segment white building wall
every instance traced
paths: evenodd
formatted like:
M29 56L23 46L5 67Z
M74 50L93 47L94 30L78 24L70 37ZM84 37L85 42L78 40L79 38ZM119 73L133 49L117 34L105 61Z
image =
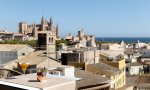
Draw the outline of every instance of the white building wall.
M114 57L119 55L121 55L119 54L124 55L124 50L101 50L100 53L105 53L109 55Z
M131 66L129 73L130 71L130 75L138 75L140 71L140 67L142 69L144 67L140 66Z
M118 44L114 43L115 44L111 44L107 43L109 44L102 44L101 47L102 50L123 50L125 49Z
M90 64L94 63L94 51L84 51L84 61L87 63L92 63Z
M79 37L75 36L73 36L73 41L79 41Z
M90 51L86 50L84 51L80 51L81 54L80 59L81 57L81 62L83 62L91 64L95 63L99 63L99 57L100 51L98 50L88 50Z
M95 57L94 55L95 59L95 63L99 63L100 59L100 50L94 50Z
M123 48L118 44L112 44L114 45L110 45L110 50L124 50L124 48Z
M70 66L59 66L61 67L51 68L49 71L49 73L54 75L58 75L68 77L74 77L74 67Z
M70 77L74 77L74 67L57 67L57 69L62 70L61 75L63 76Z

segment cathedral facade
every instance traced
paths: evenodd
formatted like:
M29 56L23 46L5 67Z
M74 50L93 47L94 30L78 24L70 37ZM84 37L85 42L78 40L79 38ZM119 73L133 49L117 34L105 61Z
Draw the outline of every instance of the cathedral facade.
M20 34L29 35L27 36L32 37L36 39L38 38L38 32L45 31L51 31L56 33L56 39L57 39L61 38L59 36L59 32L58 23L55 27L53 24L52 18L51 16L50 21L48 21L45 19L43 18L45 17L42 17L41 22L41 24L34 24L36 23L29 25L25 22L20 22L19 25L19 32Z

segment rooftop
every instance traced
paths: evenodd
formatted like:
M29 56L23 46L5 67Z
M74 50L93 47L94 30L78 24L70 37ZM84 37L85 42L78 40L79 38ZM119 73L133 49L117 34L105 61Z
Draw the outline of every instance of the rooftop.
M60 65L60 63L51 59L50 58L45 55L47 54L43 54L46 52L43 50L39 51L36 51L27 56L24 57L20 59L18 59L18 62L25 63L27 63L39 65L39 64L47 60L48 60L47 63L44 64L44 62L43 65L44 66L51 66Z
M122 54L115 55L104 53L100 53L101 56L107 57L107 60L112 61L119 61L123 59L124 59L124 55Z
M109 79L105 77L103 77L99 75L94 74L90 72L81 70L75 70L75 76L79 78L83 78L80 80L76 81L76 89L78 89L84 87L88 87L86 86L91 87L89 86L93 87L92 86L100 85L103 86L101 85L110 83L110 79Z
M0 44L0 51L17 51L29 45L17 44Z
M1 78L0 83L4 83L0 85L0 86L3 85L9 85L9 86L13 85L13 87L20 88L28 89L30 90L37 89L35 90L44 89L45 90L49 89L56 90L60 90L60 88L63 88L65 90L74 90L85 89L87 90L88 87L88 90L93 90L93 88L97 90L97 89L99 90L101 88L109 88L110 86L110 79L106 78L107 77L102 77L98 75L94 74L93 73L81 70L77 70L76 68L75 73L75 77L71 78L67 77L65 79L65 76L63 77L50 75L49 73L47 76L47 82L37 82L36 76L37 78L36 74L29 74L17 76L8 78L9 79L2 79ZM78 78L82 78L80 79L72 79L76 77ZM58 89L53 89L56 88Z
M114 75L120 72L121 71L117 68L116 68L104 63L99 63L95 64L91 64L94 66L98 68L98 69L102 69L107 72L109 72Z
M25 74L27 75L22 75L13 77L11 78L10 76L10 79L2 79L1 78L0 83L4 83L2 84L0 84L0 86L5 85L6 85L5 87L9 85L10 86L18 88L22 88L21 90L60 90L60 88L64 88L66 90L73 90L71 89L75 88L75 82L72 80L60 78L59 77L57 78L47 76L47 82L37 82L37 75L35 74ZM13 89L13 90L17 90L15 89ZM11 88L7 89L8 90ZM17 89L18 90L19 90L21 89Z
M101 45L114 45L118 43L116 43L104 43Z
M150 88L150 75L148 74L144 74L146 75L142 75L138 76L137 80L135 82L135 86L139 87L140 88Z
M126 65L135 66L141 66L143 65L137 62L132 62L134 63L130 63Z
M14 33L14 36L25 36L25 35L18 33Z
M93 47L83 48L79 48L79 49L72 47L74 48L69 48L69 50L78 51L89 51L98 50L98 48L97 47Z
M142 52L141 58L150 58L150 52L144 52L143 54Z

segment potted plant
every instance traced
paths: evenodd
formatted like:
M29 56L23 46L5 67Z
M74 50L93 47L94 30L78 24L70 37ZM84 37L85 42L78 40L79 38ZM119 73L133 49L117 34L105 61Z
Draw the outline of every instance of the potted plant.
M38 82L45 82L46 80L47 68L44 67L44 68L39 69L37 73L37 78Z

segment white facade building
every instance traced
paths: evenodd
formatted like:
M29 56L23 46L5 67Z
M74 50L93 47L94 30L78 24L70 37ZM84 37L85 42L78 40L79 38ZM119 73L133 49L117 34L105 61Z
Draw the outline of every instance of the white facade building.
M78 31L78 35L74 36L73 37L70 33L69 35L65 37L65 39L70 41L70 44L76 45L74 46L79 48L82 47L96 47L95 38L93 35L85 35L83 29L80 31Z
M100 47L101 50L125 50L123 49L125 48L120 45L116 43L105 43L107 44L102 44Z
M143 65L136 62L132 63L127 64L126 70L126 74L129 75L137 75L141 73L141 70L143 70Z

